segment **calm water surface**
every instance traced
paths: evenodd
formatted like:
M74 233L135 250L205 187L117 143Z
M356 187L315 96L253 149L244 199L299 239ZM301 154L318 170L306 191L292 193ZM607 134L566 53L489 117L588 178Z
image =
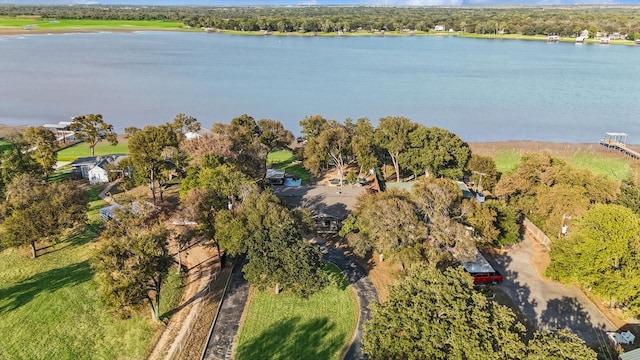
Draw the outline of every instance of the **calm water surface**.
M120 132L127 126L141 126L171 121L176 113L183 112L196 117L207 127L216 122L226 122L243 113L259 118L278 119L294 132L299 133L298 122L305 116L315 114L334 119L369 117L376 125L378 118L389 115L402 115L422 124L447 128L468 141L534 140L547 141L595 142L607 131L627 131L630 143L640 143L640 46L609 46L505 40L484 40L449 37L360 37L334 38L236 36L198 33L141 32L19 36L0 38L0 123L36 125L68 119L78 114L99 113Z

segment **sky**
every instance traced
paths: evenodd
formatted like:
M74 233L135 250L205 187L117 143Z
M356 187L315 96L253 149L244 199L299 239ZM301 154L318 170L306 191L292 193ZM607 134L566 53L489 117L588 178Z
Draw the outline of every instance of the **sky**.
M598 4L640 4L640 0L0 0L0 4L96 4L119 5L200 5L208 6L249 5L390 5L401 6L405 5L420 6L464 6L521 5L575 5Z

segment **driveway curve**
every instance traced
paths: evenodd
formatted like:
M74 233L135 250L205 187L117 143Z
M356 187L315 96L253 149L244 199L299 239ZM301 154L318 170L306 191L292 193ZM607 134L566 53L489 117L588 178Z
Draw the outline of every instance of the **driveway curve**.
M230 276L228 287L221 304L218 316L212 326L208 341L201 358L208 360L226 360L231 359L233 341L237 334L242 313L247 302L249 285L244 278L241 270L244 262L238 262L234 267ZM343 251L331 245L325 244L322 239L313 239L312 243L320 247L324 260L333 263L341 269L356 292L360 308L357 328L351 344L345 353L344 360L364 360L368 358L362 351L362 331L364 323L372 316L368 307L371 302L378 302L377 292L364 269L352 259L345 255Z
M521 242L513 247L505 255L495 258L494 265L504 276L504 280L499 286L515 303L531 323L538 329L566 329L572 331L590 345L596 345L607 341L606 331L616 331L615 327L583 293L574 286L568 286L543 279L539 276L532 263L532 240L526 236Z

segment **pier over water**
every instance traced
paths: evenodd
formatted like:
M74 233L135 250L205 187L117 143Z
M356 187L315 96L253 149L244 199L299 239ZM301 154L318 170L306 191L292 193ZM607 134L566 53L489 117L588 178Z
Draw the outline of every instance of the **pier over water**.
M598 142L602 145L610 149L614 149L621 152L626 155L631 157L635 159L640 159L640 153L630 149L627 146L627 139L628 135L626 133L618 132L607 132L606 137Z

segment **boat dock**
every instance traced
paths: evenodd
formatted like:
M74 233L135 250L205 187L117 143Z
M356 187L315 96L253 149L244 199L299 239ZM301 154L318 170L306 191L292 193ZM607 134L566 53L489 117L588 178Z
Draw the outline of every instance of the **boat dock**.
M600 140L599 144L611 149L617 150L622 153L635 159L640 159L640 153L630 149L627 146L627 134L619 132L607 132L605 139Z

